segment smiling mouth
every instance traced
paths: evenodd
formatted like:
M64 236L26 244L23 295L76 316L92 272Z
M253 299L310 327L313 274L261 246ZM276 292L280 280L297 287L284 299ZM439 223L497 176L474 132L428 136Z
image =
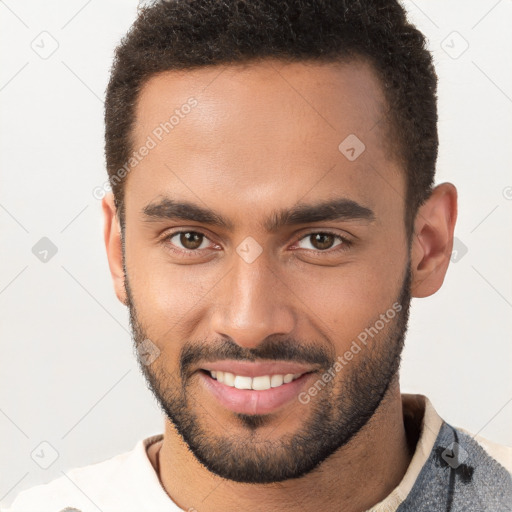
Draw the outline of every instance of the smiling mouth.
M316 371L307 365L284 363L264 363L257 365L234 362L211 363L210 368L200 368L198 372L201 377L200 383L217 404L235 413L252 415L273 413L286 406L293 404L301 390L305 387Z
M205 373L219 382L227 386L242 390L251 390L262 391L283 386L301 377L301 376L312 372L307 372L292 374L274 374L255 376L253 377L241 375L237 375L231 372L202 370Z

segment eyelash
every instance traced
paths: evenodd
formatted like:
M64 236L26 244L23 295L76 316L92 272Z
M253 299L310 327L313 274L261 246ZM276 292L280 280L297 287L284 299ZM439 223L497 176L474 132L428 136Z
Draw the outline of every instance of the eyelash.
M307 252L317 254L329 254L341 252L349 250L353 244L353 242L347 238L331 231L327 230L323 231L312 231L300 237L297 242L299 242L306 238L315 234L332 235L343 243L336 245L336 249L332 248L324 250L315 250L305 249ZM196 256L198 252L205 249L200 249L190 250L177 248L170 243L170 239L179 234L189 233L198 234L209 240L206 234L202 233L201 231L187 230L181 230L166 234L161 241L170 251L185 257L191 257Z

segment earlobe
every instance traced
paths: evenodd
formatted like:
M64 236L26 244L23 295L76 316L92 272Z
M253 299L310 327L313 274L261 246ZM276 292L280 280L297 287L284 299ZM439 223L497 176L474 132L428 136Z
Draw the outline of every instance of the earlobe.
M449 264L453 246L453 236L457 215L457 191L454 185L450 183L442 183L434 188L428 200L420 207L416 216L411 252L411 265L412 277L411 292L413 297L427 297L438 291L442 284Z
M127 306L126 293L124 283L124 276L121 237L120 227L116 209L114 202L114 198L112 193L108 193L102 200L102 207L104 218L104 238L109 266L113 282L116 295L120 302Z

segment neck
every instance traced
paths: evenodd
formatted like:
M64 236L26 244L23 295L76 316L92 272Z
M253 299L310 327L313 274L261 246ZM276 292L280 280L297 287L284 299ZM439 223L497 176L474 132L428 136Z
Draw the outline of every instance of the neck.
M274 484L244 484L224 479L210 472L196 459L170 422L166 421L163 443L149 454L155 466L155 451L159 449L160 480L168 495L183 510L197 510L201 512L223 512L227 509L302 511L306 512L322 510L343 510L347 512L358 512L368 509L385 498L400 482L410 462L412 455L409 450L403 418L399 384L395 381L374 415L365 426L352 440L329 457L315 470L303 477Z

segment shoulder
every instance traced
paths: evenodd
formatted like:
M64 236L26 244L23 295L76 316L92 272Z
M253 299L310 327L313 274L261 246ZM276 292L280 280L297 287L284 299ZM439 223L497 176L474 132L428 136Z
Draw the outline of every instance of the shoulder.
M461 427L457 427L457 430L464 435L469 437L483 449L487 455L499 464L511 474L512 474L512 447L496 443L481 436L473 434L467 430Z
M424 443L427 436L429 442L426 447L430 449L448 432L455 430L460 434L461 439L460 441L461 445L478 450L481 458L494 461L508 472L512 474L512 447L494 442L484 437L474 434L466 429L459 426L452 426L447 423L441 418L428 398L424 395L402 394L402 398L404 406L404 418L410 417L421 418L421 427L422 433L420 441Z
M95 501L99 498L115 493L115 487L124 485L126 481L126 473L131 471L130 466L134 464L144 450L149 439L139 440L133 449L117 455L109 459L89 465L72 469L46 484L37 485L21 492L16 498L11 506L6 512L58 512L75 509L81 512L97 511L100 504Z

